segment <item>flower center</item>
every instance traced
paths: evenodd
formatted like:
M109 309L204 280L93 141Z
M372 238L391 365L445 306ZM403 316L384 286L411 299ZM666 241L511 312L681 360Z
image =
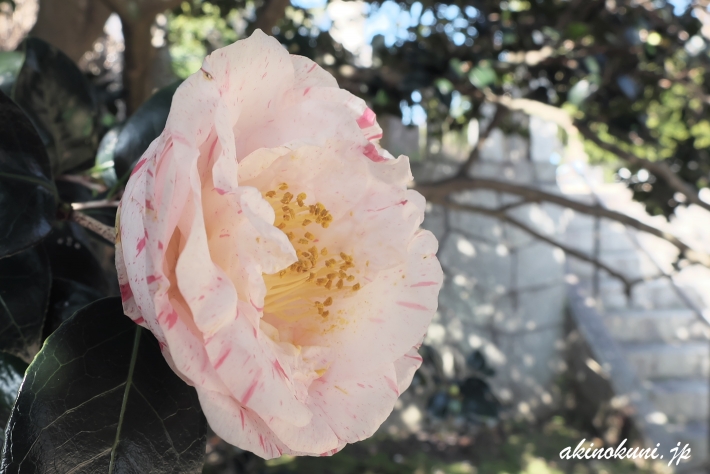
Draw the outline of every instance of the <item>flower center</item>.
M294 247L299 260L277 274L263 274L267 290L265 298L264 311L273 315L284 321L293 322L316 313L323 318L328 317L335 298L350 296L360 289L361 285L355 281L355 276L349 272L355 267L352 257L341 251L338 256L331 256L325 246L318 248L319 231L326 230L334 219L322 203L306 204L307 195L303 192L295 196L289 191L287 183L281 183L277 189L266 192L264 196L276 212L275 225L285 233Z

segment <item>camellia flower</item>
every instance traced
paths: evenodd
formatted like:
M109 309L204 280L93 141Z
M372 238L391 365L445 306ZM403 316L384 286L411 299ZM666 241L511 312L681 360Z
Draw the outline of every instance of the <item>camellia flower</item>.
M423 196L405 187L411 177L408 157L393 158L376 143L382 133L371 110L360 99L339 88L333 77L307 58L289 55L276 40L258 31L249 38L216 51L206 58L200 71L188 78L175 93L166 127L135 166L119 208L116 262L125 312L131 319L154 333L170 366L188 383L195 387L210 427L226 441L268 459L286 453L300 455L334 454L345 445L371 436L391 412L399 395L407 388L422 360L417 351L435 310L443 273L435 254L438 243L430 232L419 229L426 208Z

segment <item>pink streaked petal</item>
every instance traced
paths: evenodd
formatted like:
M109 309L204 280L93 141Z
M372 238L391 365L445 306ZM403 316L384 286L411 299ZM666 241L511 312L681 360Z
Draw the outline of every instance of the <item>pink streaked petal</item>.
M404 392L410 385L416 370L422 365L422 358L418 352L417 347L412 347L405 355L394 362L394 366L396 374L397 387L400 394Z
M311 87L326 87L337 88L338 84L334 77L310 59L302 56L291 55L290 59L293 65L294 71L294 83L293 87L297 89Z
M406 301L397 301L396 304L404 307L416 310L433 312L432 310L423 305L414 302Z
M238 297L234 287L223 270L218 266L214 264L210 256L207 238L201 206L195 206L195 200L199 198L199 191L193 188L196 197L191 199L185 209L179 227L186 239L184 246L180 253L175 270L177 278L177 284L189 307L196 326L206 335L212 334L228 321L232 319L236 311Z
M378 162L370 162L369 167L370 171L374 177L385 183L402 187L406 186L412 181L413 177L411 173L409 158L403 155L395 159Z
M272 362L275 356L266 344L262 343L259 338L252 338L252 326L244 317L229 322L214 335L206 349L214 366L225 350L230 349L230 364L220 366L217 372L235 398L245 406L255 411L264 419L275 417L296 426L305 426L311 420L311 414L307 407L295 398L291 382L272 370Z
M368 157L372 161L378 163L386 160L386 158L380 154L376 146L372 143L368 143L363 149L363 154Z
M374 112L368 107L358 119L357 118L357 123L360 128L368 128L373 126L376 122L376 117Z
M384 363L392 363L421 341L436 310L439 290L444 275L435 256L437 241L429 231L419 231L409 245L406 265L381 271L374 282L365 286L348 302L349 306L341 309L352 318L346 330L334 333L328 340L333 348L332 364L329 370L336 377L366 373ZM438 281L439 285L411 289L409 285L421 279L424 274L428 280ZM362 344L361 340L367 340L368 344ZM377 347L378 351L372 351L371 347ZM396 304L403 301L409 305ZM378 318L382 321L375 321L371 319Z
M272 459L291 452L273 433L258 415L251 410L242 406L232 398L213 391L205 390L198 386L197 391L201 406L210 425L214 432L227 442L243 449L248 450L265 459Z
M329 420L321 408L312 404L308 407L312 411L313 415L309 423L302 427L296 427L277 418L265 422L274 433L290 450L298 452L307 452L313 455L332 450L337 449L341 441L329 425Z
M390 363L355 379L341 379L327 374L313 383L310 390L314 405L321 409L331 427L339 439L349 444L370 437L390 414L398 397L396 392L387 380L393 381L397 378L394 368Z

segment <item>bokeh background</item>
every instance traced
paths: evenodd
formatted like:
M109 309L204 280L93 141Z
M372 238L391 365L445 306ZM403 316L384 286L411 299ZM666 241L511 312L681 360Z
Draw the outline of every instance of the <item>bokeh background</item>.
M260 29L276 37L289 52L310 57L335 76L340 86L367 100L385 131L382 145L395 155L410 156L416 187L429 201L425 226L437 235L446 279L436 316L422 347L423 365L391 416L374 437L329 458L281 458L267 462L209 436L206 473L549 473L708 472L710 357L710 91L705 77L710 73L710 14L707 1L623 0L391 1L285 0L0 0L0 83L6 91L24 60L23 41L28 35L41 38L67 54L90 79L101 107L102 151L149 97L168 98L180 80L198 70L205 55ZM584 439L595 446L657 446L667 452L679 442L692 448L691 460L675 467L648 461L573 461L560 459L559 451ZM85 183L105 179L106 166L89 169Z

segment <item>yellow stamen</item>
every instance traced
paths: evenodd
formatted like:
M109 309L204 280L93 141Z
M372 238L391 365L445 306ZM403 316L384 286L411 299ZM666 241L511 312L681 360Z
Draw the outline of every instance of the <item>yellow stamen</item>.
M286 191L289 187L287 183L281 183L278 187L279 191L268 191L264 196L276 212L275 226L284 232L293 246L298 260L276 274L263 276L267 290L264 307L265 316L278 318L284 321L293 322L318 314L325 318L329 316L329 312L323 308L335 306L339 298L347 298L353 294L342 290L351 289L355 291L360 290L360 284L356 282L355 275L349 275L348 270L355 267L353 257L343 252L337 251L335 258L323 258L330 254L326 247L319 248L313 243L324 237L318 233L320 228L327 228L335 219L322 203L305 204L306 194ZM315 222L320 225L308 233L302 228ZM354 285L345 285L346 280Z

